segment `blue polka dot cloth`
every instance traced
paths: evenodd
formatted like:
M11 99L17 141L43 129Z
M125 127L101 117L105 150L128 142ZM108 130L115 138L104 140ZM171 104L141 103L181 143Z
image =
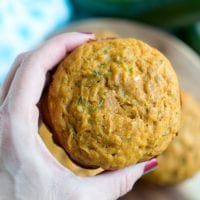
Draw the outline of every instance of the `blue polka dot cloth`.
M30 49L35 47L49 35L66 25L70 18L71 13L71 9L70 2L67 0L9 0L0 0L0 86L1 86L15 58L19 53L30 50Z

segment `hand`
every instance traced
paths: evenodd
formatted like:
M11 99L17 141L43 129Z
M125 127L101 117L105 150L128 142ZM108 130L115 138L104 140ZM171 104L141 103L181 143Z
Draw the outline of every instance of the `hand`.
M60 200L77 199L86 200L94 199L98 200L116 199L128 192L139 177L145 172L156 165L156 160L154 159L148 162L145 162L116 171L103 173L94 177L79 177L75 175L70 171L62 166L50 153L42 141L38 133L38 127L39 111L37 105L41 95L45 82L46 73L53 68L67 53L88 40L93 38L94 34L72 33L65 33L50 40L34 51L22 54L18 56L3 86L0 102L0 199L11 200L11 199L24 200L54 200L58 199Z

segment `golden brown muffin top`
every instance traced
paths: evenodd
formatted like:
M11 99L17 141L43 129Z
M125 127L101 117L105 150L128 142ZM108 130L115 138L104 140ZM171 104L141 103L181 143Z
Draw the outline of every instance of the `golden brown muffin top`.
M84 44L76 49L60 63L56 71L49 89L48 96L48 108L52 127L57 141L75 161L84 166L93 167L101 167L105 169L114 169L119 168L148 159L160 154L168 145L177 132L179 127L180 117L180 101L178 81L175 73L169 61L157 50L138 40L132 39L116 39L110 40L93 41Z

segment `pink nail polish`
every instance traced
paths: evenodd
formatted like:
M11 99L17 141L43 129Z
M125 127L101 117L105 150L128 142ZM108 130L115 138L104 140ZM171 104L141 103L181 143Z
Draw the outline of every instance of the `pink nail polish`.
M157 167L158 163L156 159L153 159L151 160L145 165L143 174L146 174L153 170Z

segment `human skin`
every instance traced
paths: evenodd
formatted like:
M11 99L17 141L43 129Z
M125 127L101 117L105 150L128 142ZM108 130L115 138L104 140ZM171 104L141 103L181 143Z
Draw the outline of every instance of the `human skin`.
M39 110L37 106L43 89L45 84L47 72L62 60L67 53L95 36L93 34L73 33L65 33L49 40L41 46L30 52L21 54L17 57L7 78L4 83L1 93L0 102L0 199L35 200L52 199L50 200L85 199L99 199L104 200L116 199L130 191L136 181L145 173L154 168L158 164L155 159L132 166L116 171L111 171L92 177L79 177L75 175L69 170L62 166L50 153L42 141L38 133Z

